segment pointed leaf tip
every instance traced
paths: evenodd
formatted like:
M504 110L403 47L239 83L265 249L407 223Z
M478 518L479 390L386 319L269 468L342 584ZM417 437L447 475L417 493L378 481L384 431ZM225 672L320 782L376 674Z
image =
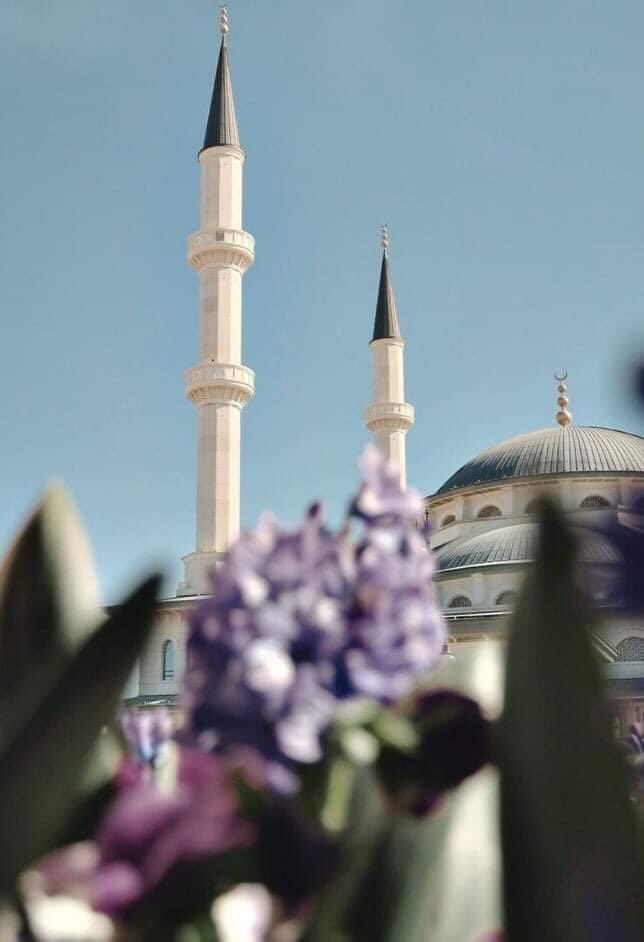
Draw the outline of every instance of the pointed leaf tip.
M51 682L69 655L101 621L98 587L89 541L72 498L62 485L56 484L49 487L28 518L9 549L0 570L0 702L4 701L2 712L6 721L8 712L19 712Z
M5 745L0 760L0 834L3 850L0 860L0 891L9 891L21 870L51 848L51 843L61 832L75 803L77 785L100 730L112 717L131 671L151 631L161 577L156 575L145 580L78 649L52 688L34 709L29 718Z

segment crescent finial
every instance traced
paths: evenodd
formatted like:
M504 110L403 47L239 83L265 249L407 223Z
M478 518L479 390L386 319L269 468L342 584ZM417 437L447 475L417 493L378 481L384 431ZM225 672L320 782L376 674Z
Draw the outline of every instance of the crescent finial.
M229 26L228 11L226 5L220 5L220 15L219 24L220 32L224 41L229 30Z
M568 377L568 372L564 370L561 375L555 370L554 377L558 384L558 396L557 400L558 410L555 417L557 422L563 429L572 423L572 414L569 409L569 399L567 393L567 388L566 381Z

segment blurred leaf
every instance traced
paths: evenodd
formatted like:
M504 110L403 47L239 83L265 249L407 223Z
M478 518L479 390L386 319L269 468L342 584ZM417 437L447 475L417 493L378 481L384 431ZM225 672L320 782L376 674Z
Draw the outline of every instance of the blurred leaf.
M474 942L500 927L501 922L500 901L501 872L498 827L498 788L496 771L486 767L446 796L443 804L435 813L424 819L399 818L392 821L383 833L355 905L350 937L355 942ZM455 658L445 658L427 686L429 690L448 688L457 690L477 700L490 719L498 714L502 692L502 645L494 640L461 644Z
M0 758L0 832L2 844L0 859L0 891L9 891L21 870L50 848L50 842L63 828L72 810L76 786L100 729L111 719L123 688L151 628L160 580L155 577L143 583L81 647L53 688L37 706L27 722L5 747Z
M320 899L313 924L303 938L308 942L473 942L500 926L500 858L498 828L498 793L496 772L488 768L476 774L448 796L440 810L424 820L391 816L384 805L381 790L371 769L360 772L352 803L351 826L344 843L342 862L336 877ZM444 659L427 689L450 687L477 699L490 719L498 715L502 693L502 645L492 640L461 645L455 659Z
M99 732L98 737L80 776L80 780L75 790L74 806L59 843L65 845L87 840L93 836L107 806L114 796L115 792L114 777L123 755L123 751L112 727L105 727Z
M508 942L633 942L644 938L644 876L635 818L628 797L625 765L611 739L600 676L588 630L589 617L580 600L573 581L574 543L562 517L552 504L543 504L537 562L526 584L512 626L508 653L505 706L500 735L502 829L506 928Z
M63 487L55 486L50 488L11 546L0 570L0 721L5 732L23 716L52 684L71 653L101 621L97 584L89 543L73 502Z
M363 886L365 873L374 857L384 832L385 820L382 795L371 768L359 767L356 771L348 816L349 824L340 846L339 857L333 878L318 896L313 916L302 938L302 942L349 942L352 938L346 927L348 916Z

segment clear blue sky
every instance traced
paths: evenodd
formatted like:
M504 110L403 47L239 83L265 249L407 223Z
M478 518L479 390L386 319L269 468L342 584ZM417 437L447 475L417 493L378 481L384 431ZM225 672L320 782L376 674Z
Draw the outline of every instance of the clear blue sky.
M554 421L553 369L567 367L576 422L643 430L625 395L625 365L631 353L644 350L644 4L639 0L403 0L349 0L345 3L292 0L230 0L231 60L242 142L247 152L245 226L257 239L257 263L245 278L244 362L256 370L257 392L243 418L243 522L249 525L266 506L292 522L310 498L321 494L335 520L356 480L355 459L367 438L360 418L370 396L369 338L377 288L379 223L390 223L394 279L407 349L407 396L417 409L417 424L408 437L409 479L427 493L484 446ZM198 152L204 129L218 44L216 3L206 0L4 0L0 28L0 434L2 445L0 536L4 544L49 478L64 479L75 494L92 536L105 595L113 600L151 560L167 563L171 587L179 574L177 557L193 548L195 415L183 394L183 370L197 360L197 279L184 262L186 236L198 226Z

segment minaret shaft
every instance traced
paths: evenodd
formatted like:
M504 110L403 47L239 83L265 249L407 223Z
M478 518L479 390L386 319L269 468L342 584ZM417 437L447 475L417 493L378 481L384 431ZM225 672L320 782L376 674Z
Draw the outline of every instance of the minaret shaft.
M223 145L202 151L200 156L201 176L201 194L200 221L202 229L242 229L243 175L244 153L240 148L232 145Z
M383 338L372 341L370 345L373 361L373 404L365 411L365 422L367 429L373 433L375 443L389 461L399 469L402 487L406 485L406 434L414 422L414 408L405 402L404 387L404 341L400 338Z
M197 552L203 554L214 554L218 558L226 553L239 531L240 509L240 486L241 409L237 406L223 403L200 405L198 412L198 453L196 543ZM213 566L218 559L212 559Z
M404 386L403 341L389 339L373 342L371 346L373 357L374 401L379 403L404 401Z
M240 272L228 267L208 267L200 272L200 350L202 361L212 360L227 363L241 363L241 321L242 299L242 276Z

